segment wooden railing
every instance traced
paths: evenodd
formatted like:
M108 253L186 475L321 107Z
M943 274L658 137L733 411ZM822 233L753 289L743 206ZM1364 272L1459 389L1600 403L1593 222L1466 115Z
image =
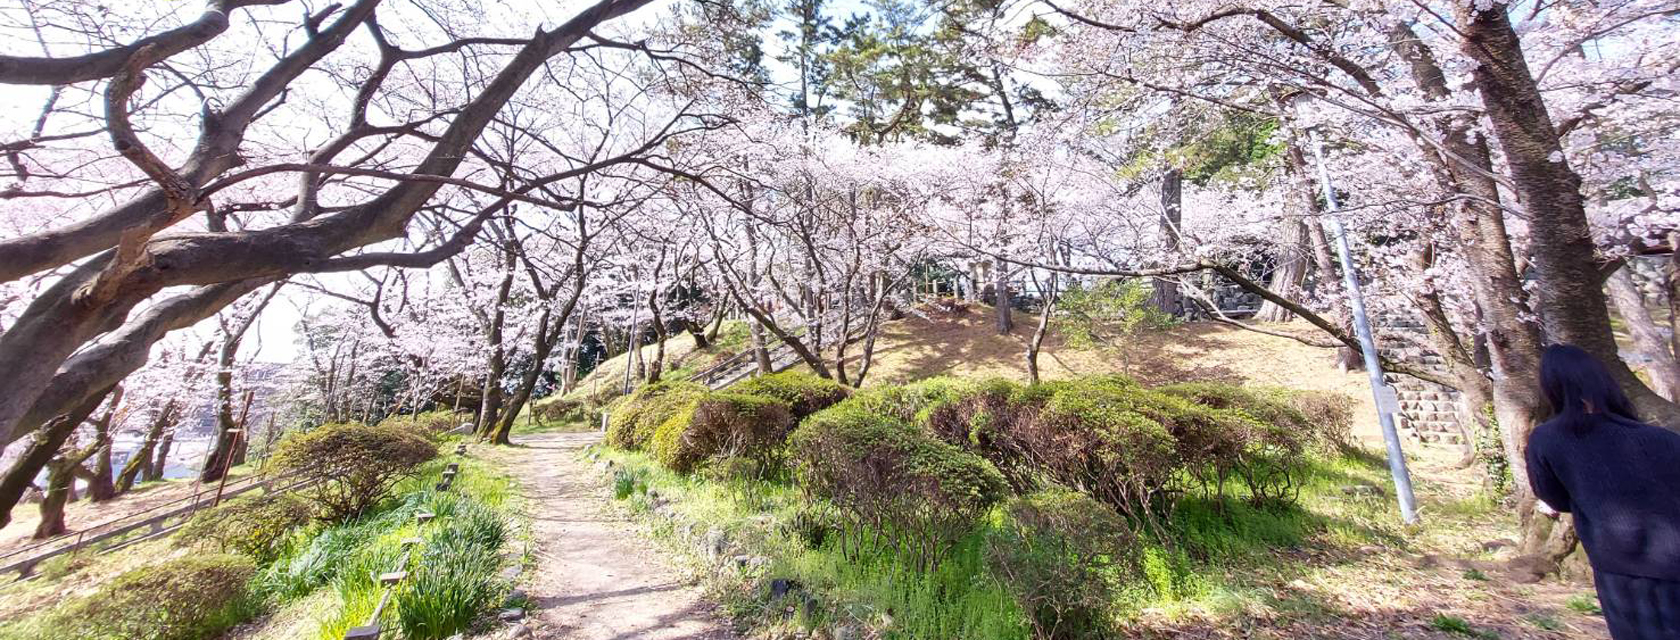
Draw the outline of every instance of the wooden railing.
M33 577L33 571L41 563L61 555L85 552L106 553L169 534L185 524L193 514L218 502L261 488L271 491L293 491L308 483L294 481L294 476L253 476L218 491L214 487L202 486L197 488L192 495L158 505L143 511L103 522L0 555L0 575L15 573L20 580ZM127 536L143 529L143 534L132 537Z

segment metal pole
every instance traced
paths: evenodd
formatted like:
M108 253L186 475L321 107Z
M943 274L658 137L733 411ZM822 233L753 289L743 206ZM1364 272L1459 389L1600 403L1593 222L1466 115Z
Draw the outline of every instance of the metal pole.
M1352 311L1353 322L1370 382L1387 451L1387 461L1392 476L1403 521L1409 525L1419 522L1412 485L1392 413L1398 409L1385 382L1372 330L1364 303L1357 273L1351 257L1345 227L1336 214L1339 208L1317 137L1309 132L1310 143L1326 204L1328 226L1335 241L1345 286Z

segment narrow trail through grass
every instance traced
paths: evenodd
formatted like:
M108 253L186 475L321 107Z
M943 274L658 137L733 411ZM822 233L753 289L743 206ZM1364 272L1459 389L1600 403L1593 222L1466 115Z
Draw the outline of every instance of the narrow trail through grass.
M517 479L529 508L536 563L523 587L528 593L535 637L575 640L729 640L737 637L699 590L663 561L656 546L638 535L632 522L617 512L580 456L582 448L599 440L597 433L540 433L516 437L514 448L499 448L489 455Z

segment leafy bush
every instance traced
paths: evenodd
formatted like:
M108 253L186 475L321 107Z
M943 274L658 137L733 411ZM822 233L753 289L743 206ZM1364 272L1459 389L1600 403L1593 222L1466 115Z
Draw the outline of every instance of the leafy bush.
M878 387L859 391L843 404L870 412L886 415L907 423L925 424L929 409L941 406L966 393L973 387L974 382L948 377L933 377L902 385Z
M539 422L552 422L567 421L584 418L585 403L580 400L574 400L558 397L553 397L531 405L531 411Z
M705 465L703 477L709 481L724 484L751 480L762 477L764 472L759 462L747 457L731 455L713 459Z
M1154 289L1146 279L1109 279L1087 289L1076 282L1059 300L1054 327L1070 345L1080 348L1099 346L1122 347L1134 337L1143 332L1171 327L1177 320L1151 303Z
M708 391L704 386L687 382L663 381L658 383L642 386L632 393L617 400L611 406L606 441L609 445L623 449L638 450L648 446L658 428L693 400Z
M294 473L317 483L305 490L323 510L322 517L330 521L341 521L360 514L387 497L396 482L415 472L420 464L437 456L436 445L409 430L390 426L372 426L356 423L333 423L289 436L280 443L272 463L280 473Z
M312 507L294 494L269 494L253 498L233 500L196 514L177 535L177 539L195 543L207 544L221 552L240 553L251 557L259 563L266 563L277 556L288 532L308 522L312 515Z
M801 420L810 415L844 400L852 393L849 388L836 382L809 373L794 371L788 371L751 378L731 386L730 391L738 393L762 396L780 400L789 404L795 421Z
M1029 456L1029 461L1049 478L1067 486L1081 489L1128 515L1143 519L1164 502L1166 489L1182 467L1176 438L1160 420L1179 407L1163 403L1132 383L1114 379L1096 379L1058 388L1030 419L1017 419L997 437L1005 442L994 446L1000 451Z
M1327 452L1341 452L1352 445L1351 427L1353 419L1353 399L1343 394L1333 392L1292 390L1281 393L1282 401L1305 416L1313 444Z
M786 440L794 424L788 403L773 398L737 393L710 393L698 397L671 415L656 431L651 444L652 453L661 464L680 473L690 473L701 463L713 457L746 457L758 463L761 474L779 468Z
M216 637L245 618L253 609L247 586L256 569L251 558L228 554L197 554L153 564L123 573L90 594L63 601L35 622L31 637L47 640L192 640Z
M392 415L379 422L379 426L408 430L428 439L437 439L447 432L460 427L462 423L471 421L471 414L446 410L435 410L411 415Z
M798 477L804 489L832 502L852 521L843 529L845 552L855 556L861 553L865 539L886 537L908 552L920 566L933 568L956 539L969 530L975 520L1006 493L1004 478L989 461L938 440L909 424L891 416L874 413L859 405L844 403L812 415L789 440L798 464Z
M1035 637L1053 640L1112 637L1114 607L1126 578L1140 573L1138 549L1124 522L1113 510L1081 493L1057 488L1016 498L1005 503L1002 522L987 534L987 559L990 567L1031 620Z
M1339 416L1338 412L1347 406L1345 400L1338 403L1336 394L1305 394L1280 390L1259 390L1218 383L1186 383L1160 387L1161 392L1181 397L1222 412L1235 413L1250 422L1250 427L1231 429L1231 437L1240 441L1240 448L1220 460L1221 483L1226 471L1239 475L1255 502L1286 502L1295 498L1299 472L1305 465L1307 451L1314 449L1331 450L1344 444L1351 412ZM1313 409L1316 418L1296 407L1303 406Z

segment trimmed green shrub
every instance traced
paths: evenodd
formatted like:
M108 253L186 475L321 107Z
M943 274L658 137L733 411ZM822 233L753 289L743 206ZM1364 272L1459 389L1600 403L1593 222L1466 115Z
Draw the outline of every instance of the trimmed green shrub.
M197 640L216 637L245 618L254 606L247 586L256 569L251 558L229 554L196 554L141 567L121 574L92 593L61 602L35 622L31 637L49 640Z
M640 387L630 394L611 403L608 427L605 440L608 445L629 450L639 450L649 445L659 427L696 398L707 393L707 389L699 384L676 381L664 381Z
M785 443L794 422L788 403L773 398L737 393L708 393L691 400L687 405L676 410L656 431L650 447L656 459L665 466L680 473L690 473L705 461L714 457L745 457L757 462L761 475L780 468Z
M464 422L469 422L473 419L469 413L444 410L435 410L412 415L392 415L379 422L378 426L409 430L423 437L434 440L442 437L444 433L457 428Z
M728 391L777 399L789 404L795 422L842 401L852 394L849 388L836 382L808 373L796 371L787 371L752 378L731 386Z
M233 500L195 514L176 536L177 540L207 545L221 552L245 554L260 563L267 563L278 555L288 534L295 528L305 524L311 519L313 512L310 505L294 494L270 494L257 497Z
M304 432L292 434L281 441L271 462L279 473L294 473L316 483L304 490L323 511L319 515L329 521L341 521L360 514L389 496L392 488L399 480L416 472L420 464L437 456L437 450L434 444L410 430L387 425L373 426L357 423L332 423Z
M1160 419L1178 407L1164 405L1133 384L1103 378L1060 387L1031 418L1017 419L999 438L1008 442L997 447L1000 451L1030 456L1029 463L1039 468L1049 479L1087 492L1131 517L1147 518L1155 508L1164 507L1167 488L1182 467L1177 440Z
M806 490L833 503L851 522L843 528L843 552L857 558L867 539L889 538L921 567L934 569L951 544L1007 492L1004 478L989 461L934 438L906 422L848 402L812 415L789 440L798 465L798 480Z
M1346 403L1335 403L1336 394L1301 394L1284 390L1254 389L1215 383L1186 383L1162 387L1160 391L1185 398L1220 411L1237 414L1253 423L1251 428L1242 431L1241 449L1223 460L1220 473L1232 472L1241 479L1255 502L1286 502L1295 500L1299 471L1305 467L1307 451L1315 449L1330 451L1343 445L1351 412L1344 417L1336 414ZM1309 407L1318 415L1314 417L1296 407Z
M932 377L908 384L870 388L858 391L845 404L871 412L890 416L907 423L925 424L928 409L942 405L973 387L974 382L948 377Z
M1114 607L1128 578L1139 574L1141 565L1136 539L1128 532L1127 523L1110 508L1081 493L1064 489L1051 489L1012 499L1003 506L1001 522L987 532L986 554L989 567L1030 619L1036 638L1059 640L1114 637Z

